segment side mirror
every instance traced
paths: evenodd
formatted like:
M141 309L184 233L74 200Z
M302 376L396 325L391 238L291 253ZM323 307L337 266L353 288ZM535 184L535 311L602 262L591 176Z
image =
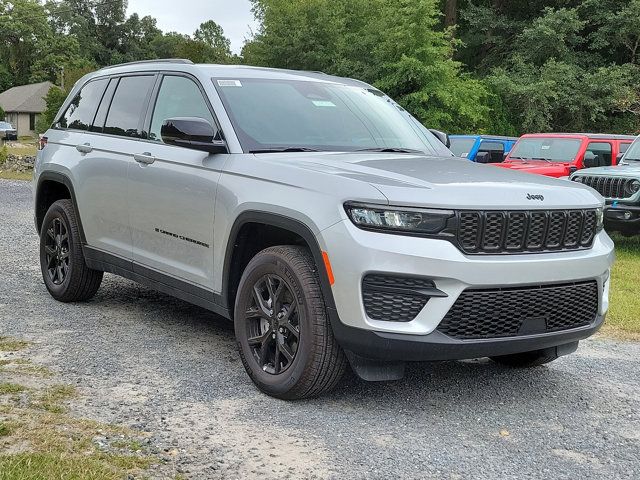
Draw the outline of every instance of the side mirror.
M214 140L215 131L212 125L205 119L194 117L176 117L165 120L161 127L161 134L162 140L165 144L172 145L203 151L214 154L219 153L228 153L226 142L219 140Z
M576 172L579 169L575 166L573 165L569 167L569 173L570 175Z
M481 163L485 164L487 163L491 163L491 156L490 152L478 152L478 153L475 158L475 162L477 163Z
M449 136L447 133L434 129L429 129L432 134L448 148L450 148L451 144Z
M584 168L592 168L597 167L599 166L599 162L597 156L592 152L586 152L584 156L583 163Z

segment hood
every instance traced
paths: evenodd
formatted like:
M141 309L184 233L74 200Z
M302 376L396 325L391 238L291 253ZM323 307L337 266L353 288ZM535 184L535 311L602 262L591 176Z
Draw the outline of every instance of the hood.
M549 162L537 160L526 160L526 162L516 161L507 161L493 165L505 168L536 174L554 177L558 178L570 175L571 171L570 170L571 165L559 162Z
M472 162L457 157L431 157L422 155L383 153L358 153L318 152L292 157L292 154L263 154L258 156L270 162L286 163L290 167L368 183L382 193L391 205L442 208L477 209L512 209L580 208L599 206L604 200L592 189L574 182L533 175ZM300 186L304 177L301 172L297 179ZM313 188L321 188L312 176Z

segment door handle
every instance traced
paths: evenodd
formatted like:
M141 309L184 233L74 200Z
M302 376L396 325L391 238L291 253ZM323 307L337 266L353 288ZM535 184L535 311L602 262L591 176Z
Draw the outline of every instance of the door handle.
M145 152L141 154L134 154L134 160L139 163L148 165L154 163L156 159L149 152Z
M92 152L93 148L90 143L83 143L85 144L80 144L76 146L76 148L79 152L84 153L88 153Z

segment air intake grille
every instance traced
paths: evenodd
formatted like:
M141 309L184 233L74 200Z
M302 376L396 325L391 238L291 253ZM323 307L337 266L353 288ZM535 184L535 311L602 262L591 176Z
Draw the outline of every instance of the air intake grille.
M459 211L458 243L464 252L470 254L491 253L489 254L572 250L591 247L596 231L596 210L537 210L533 211Z
M629 198L634 195L630 193L628 186L635 179L618 177L592 176L576 176L571 180L587 185L596 190L604 197L612 199L622 199Z
M419 278L377 274L370 274L363 279L363 301L366 313L369 318L376 320L399 322L407 322L413 320L424 307L429 298L424 292L434 287L434 282Z
M596 280L580 283L499 289L471 289L463 292L437 328L441 332L456 339L478 339L504 337L551 332L586 326L595 321L598 310L598 288Z

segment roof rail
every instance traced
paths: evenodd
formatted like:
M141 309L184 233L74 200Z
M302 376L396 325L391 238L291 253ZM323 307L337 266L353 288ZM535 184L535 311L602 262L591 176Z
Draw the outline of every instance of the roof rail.
M102 70L131 65L139 65L161 63L186 64L193 64L192 60L184 59L155 59L151 60L145 60L129 62L103 67Z

